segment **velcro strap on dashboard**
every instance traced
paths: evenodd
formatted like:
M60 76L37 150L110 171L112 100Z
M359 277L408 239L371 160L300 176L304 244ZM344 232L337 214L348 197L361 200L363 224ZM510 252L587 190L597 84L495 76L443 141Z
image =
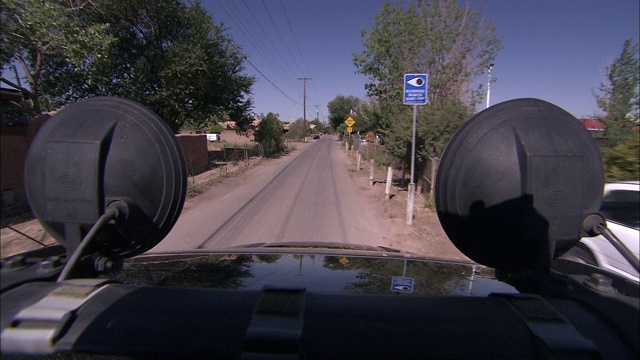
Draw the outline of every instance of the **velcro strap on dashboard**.
M305 293L305 289L289 289L267 288L262 291L249 326L246 332L242 356L243 359L272 357L283 358L297 358L299 353L299 342L302 334L303 324Z
M526 294L492 294L489 296L501 298L506 301L509 305L523 320L536 339L541 350L540 356L551 359L600 359L601 357L597 348L592 341L582 336L578 330L542 297Z
M0 335L0 344L4 353L50 354L54 352L54 345L64 334L73 320L75 311L88 301L92 297L98 293L108 281L104 280L95 280L75 279L61 283L38 302L20 311Z

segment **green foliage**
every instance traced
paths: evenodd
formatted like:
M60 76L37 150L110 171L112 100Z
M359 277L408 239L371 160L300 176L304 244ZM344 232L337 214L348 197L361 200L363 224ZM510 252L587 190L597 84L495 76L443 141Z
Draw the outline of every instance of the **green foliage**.
M425 106L424 110L420 112L417 121L417 135L423 143L418 152L418 159L425 160L431 157L440 157L450 138L472 115L471 108L460 101L452 100L451 101L435 102Z
M367 32L363 28L361 34L362 40L365 50L357 54L353 54L354 62L358 73L367 75L371 81L365 85L369 96L387 99L394 99L398 102L402 101L403 73L412 72L418 70L411 62L416 58L419 47L415 43L417 27L417 19L415 15L415 4L409 5L408 11L403 11L401 2L393 6L387 0L379 10L375 18L374 26Z
M352 56L358 73L367 75L370 81L366 86L368 94L372 99L358 110L365 115L367 130L374 130L384 136L386 149L402 162L409 163L411 155L412 108L403 104L403 75L407 73L428 73L428 95L429 105L420 108L417 121L418 125L416 147L419 161L431 156L439 156L449 138L471 114L471 110L483 95L482 87L474 87L475 79L486 71L489 65L494 62L497 53L502 46L500 38L495 34L495 26L486 22L481 13L467 4L462 6L455 0L410 0L404 9L402 3L391 4L388 0L380 9L370 30L362 30L362 40L365 50Z
M450 101L435 101L425 106L418 112L416 122L416 151L417 171L421 173L422 163L432 157L440 157L450 138L472 115L471 107L459 101L452 100ZM411 156L412 122L412 108L407 106L391 116L395 119L409 119L409 121L394 121L385 133L385 147L388 152L407 165L410 163Z
M621 181L640 180L640 135L638 131L634 131L625 138L625 140L615 147L607 148L603 149L603 156L606 173L606 181L609 182Z
M606 82L601 83L599 88L600 94L592 91L599 107L606 113L605 117L600 120L606 125L604 136L610 139L610 145L615 145L621 142L632 130L639 123L640 99L638 91L640 76L640 65L638 57L638 44L633 44L632 39L625 40L620 57L615 60L611 65L606 68L607 76Z
M250 90L255 78L242 74L245 56L226 33L222 25L216 25L213 18L197 1L189 4L176 0L95 0L73 9L73 2L46 0L2 0L2 54L3 66L9 54L25 68L31 89L37 97L42 92L59 106L85 98L100 95L120 96L140 102L153 110L176 132L186 123L195 128L204 128L212 117L230 116L242 125L247 123L248 113L252 105Z
M87 21L85 13L97 10L91 1L79 6L74 2L47 0L0 0L0 28L1 50L0 61L3 69L14 60L23 70L30 88L34 115L40 113L43 78L48 67L52 65L65 67L68 73L72 73L76 79L82 79L93 72L96 64L101 63L114 41L113 37L105 31L109 25L102 23L92 23Z
M483 89L473 87L474 79L483 73L494 60L498 51L501 47L501 41L495 34L494 24L487 24L479 11L472 9L469 4L461 7L456 0L413 0L408 3L405 11L401 2L392 6L388 1L380 8L373 27L367 32L362 30L362 41L365 47L365 51L353 55L354 63L359 73L367 75L371 81L366 85L369 95L398 104L402 104L403 73L429 73L429 83L428 96L429 101L460 100L471 105L479 101L478 95Z
M242 130L246 130L250 128L255 118L253 115L248 112L247 113L248 107L243 107L236 109L229 115L231 120L236 122L236 129Z
M299 140L303 139L304 133L304 125L302 119L299 119L295 121L290 123L288 132L284 135L288 139L295 140Z
M215 124L208 127L207 128L207 133L222 133L224 130L223 126L219 124Z
M356 110L360 102L360 101L357 97L350 95L351 96L337 95L334 99L327 104L328 109L329 113L329 121L330 125L336 128L346 120L351 114L351 110ZM356 120L356 126L359 125Z
M282 151L283 137L282 128L282 124L273 113L269 113L261 122L255 133L255 141L259 143L263 146L265 156L269 157L278 154Z

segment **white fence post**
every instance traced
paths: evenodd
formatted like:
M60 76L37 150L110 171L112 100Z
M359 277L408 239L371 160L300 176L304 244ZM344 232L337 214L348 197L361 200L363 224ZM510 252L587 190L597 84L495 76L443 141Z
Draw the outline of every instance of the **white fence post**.
M385 199L389 200L390 198L390 193L392 181L392 168L390 165L388 168L387 175L385 193Z
M375 164L375 162L373 158L371 159L370 160L370 169L369 180L370 186L373 186L374 184Z

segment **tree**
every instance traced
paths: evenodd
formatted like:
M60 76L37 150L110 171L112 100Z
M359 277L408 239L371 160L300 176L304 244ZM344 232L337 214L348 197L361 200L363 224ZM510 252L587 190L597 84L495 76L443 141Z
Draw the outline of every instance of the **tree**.
M279 153L282 149L283 139L282 124L273 113L269 113L261 122L255 133L255 141L261 144L264 150L265 156L269 157Z
M389 122L393 120L382 116L381 115L381 105L377 98L373 97L367 97L360 101L360 102L353 117L362 128L361 131L375 131L381 129L385 129L389 128Z
M208 127L207 128L207 133L222 133L224 130L223 126L218 123L211 125Z
M640 100L638 91L640 76L638 53L638 44L633 44L632 39L627 39L624 44L620 56L611 65L606 68L607 80L600 85L599 90L601 94L593 91L594 96L599 107L605 112L605 116L600 119L605 125L604 136L610 139L610 145L614 146L624 140L639 122Z
M1 0L0 5L0 14L1 64L3 69L14 61L21 67L29 84L32 110L34 115L41 113L41 102L43 74L48 66L62 63L80 79L91 71L92 65L99 62L113 42L113 38L105 32L107 24L88 24L83 16L84 12L95 9L93 3L89 1L20 0Z
M422 115L416 151L424 156L439 155L441 139L447 139L465 119L460 119L464 114L468 114L481 98L483 92L481 86L474 87L475 80L487 70L489 64L493 63L502 43L495 33L495 26L486 22L479 11L472 9L470 3L460 6L456 0L411 0L404 10L401 2L393 5L387 1L378 12L373 26L368 32L362 29L362 40L365 50L352 56L358 73L368 75L370 81L366 86L368 96L376 98L375 106L370 107L369 119L386 138L385 143L395 155L407 162L410 157L411 134L412 112L408 106L403 105L403 74L408 73L425 73L429 74L427 95L429 104L423 108L425 113L442 118L438 119ZM453 116L440 109L453 109Z
M253 77L242 75L243 62L246 57L227 35L222 25L215 25L212 16L196 1L190 7L180 1L148 0L100 0L101 11L92 14L92 22L111 24L107 30L117 40L108 61L87 81L96 85L85 89L75 81L67 84L57 82L57 94L67 101L72 100L69 95L81 98L98 94L122 96L141 102L159 114L175 132L186 123L195 128L206 126L210 118L227 116L241 124L246 124L251 106L250 89L254 81Z
M621 181L640 180L640 134L636 130L626 136L624 141L613 147L603 148L603 155L606 171L606 182L612 182Z
M289 125L289 129L287 133L284 135L289 139L300 140L303 138L304 134L304 124L302 119L297 119L299 120L292 121Z
M366 85L370 96L388 98L401 103L403 86L403 74L413 72L429 74L429 85L428 98L430 102L437 100L461 100L472 105L477 102L480 89L473 88L476 77L484 73L489 64L493 63L497 52L501 47L501 41L495 34L495 25L486 23L479 11L472 9L468 2L463 8L454 0L415 0L409 2L407 9L403 11L401 2L394 6L387 1L376 16L375 23L368 33L362 29L362 40L366 50L354 55L354 61L358 72L367 75L372 81Z
M418 155L418 160L426 160L430 157L435 156L440 156L444 150L450 138L472 115L471 108L467 106L458 100L450 100L435 103L425 108L419 115L417 122L417 136L425 143L419 148Z
M328 109L329 113L329 121L332 126L336 128L341 124L351 115L351 111L357 109L360 102L358 98L352 95L347 96L341 95L337 95L334 99L327 104Z
M317 119L315 119L308 122L308 125L312 134L316 134L322 131L324 127L321 121ZM313 124L313 129L312 127Z
M242 74L245 56L225 31L223 25L216 25L211 15L196 0L188 6L180 0L94 0L90 1L20 0L2 0L2 51L3 67L9 54L30 71L25 71L35 97L44 92L58 106L89 97L101 95L121 96L137 101L149 107L164 119L175 132L186 123L193 127L206 127L212 118L230 117L245 126L252 103L250 90L255 78Z

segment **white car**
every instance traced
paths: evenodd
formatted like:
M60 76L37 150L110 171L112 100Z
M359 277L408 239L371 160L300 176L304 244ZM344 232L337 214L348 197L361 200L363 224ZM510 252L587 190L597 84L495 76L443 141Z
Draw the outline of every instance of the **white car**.
M639 254L640 230L640 181L629 182L607 183L605 187L601 211L607 222L607 226L626 247L638 258ZM604 236L600 235L595 237L584 238L572 249L565 255L569 258L597 266L615 273L620 274L634 281L639 282L639 274Z

